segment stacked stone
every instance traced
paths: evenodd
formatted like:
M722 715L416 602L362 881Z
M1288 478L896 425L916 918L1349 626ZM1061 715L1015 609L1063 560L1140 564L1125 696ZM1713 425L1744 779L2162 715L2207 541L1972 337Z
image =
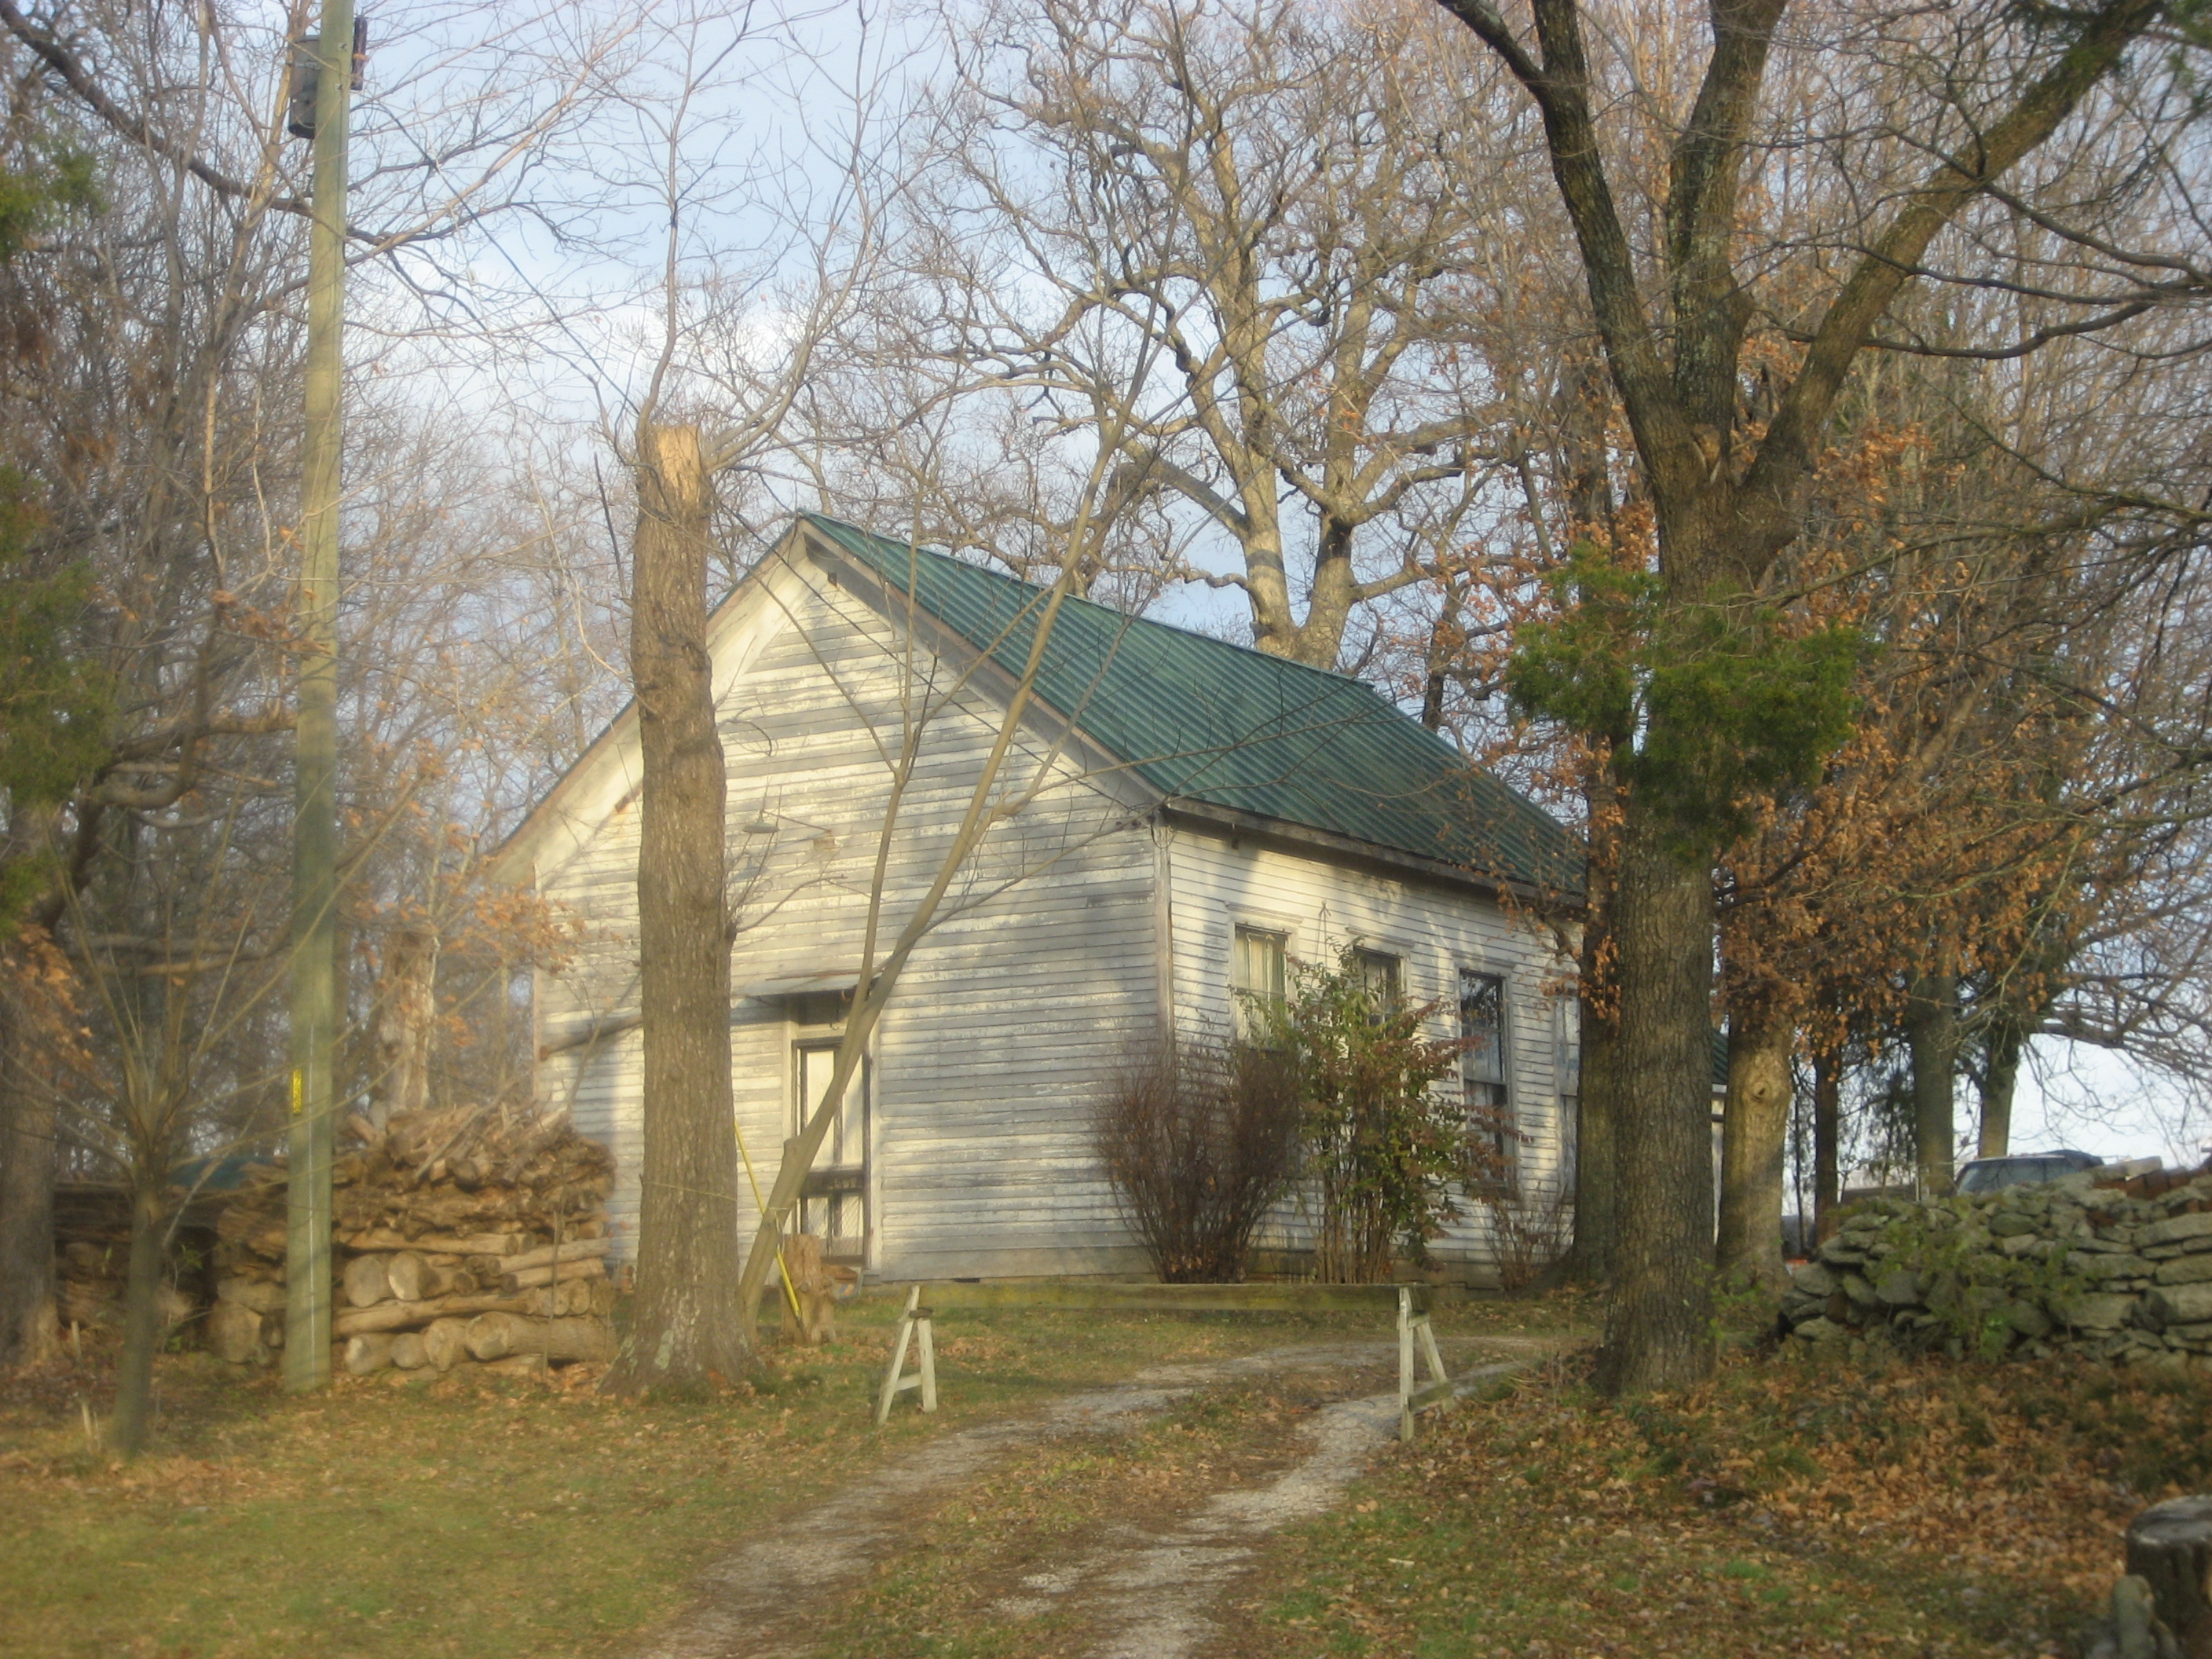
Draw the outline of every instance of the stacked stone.
M1854 1206L1811 1261L1796 1268L1781 1310L1791 1339L1815 1345L1877 1335L1904 1347L1965 1350L1959 1310L1971 1310L1978 1341L1990 1339L2020 1358L2040 1358L2063 1351L2108 1363L2180 1363L2212 1370L2212 1174L2201 1175L2149 1197L2097 1185L2094 1170L2047 1184L1932 1200L1881 1197ZM2018 1291L2021 1281L2039 1277L2059 1287L2037 1295ZM2055 1266L2057 1272L2039 1276L2016 1270L2022 1258Z

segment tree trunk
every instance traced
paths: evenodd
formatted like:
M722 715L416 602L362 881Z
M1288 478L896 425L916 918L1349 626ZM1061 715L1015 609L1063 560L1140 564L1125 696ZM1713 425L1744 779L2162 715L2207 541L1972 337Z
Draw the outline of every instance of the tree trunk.
M709 498L696 428L642 425L639 429L631 667L640 717L642 775L638 884L643 1049L643 1147L636 1295L630 1330L606 1383L617 1392L698 1389L737 1379L751 1363L738 1318L738 1180L729 1030L731 946L726 900L726 769L714 713L705 632Z
M428 1062L434 1022L434 986L437 959L437 937L426 928L407 927L394 930L387 941L377 1002L376 1042L378 1076L371 1095L369 1116L374 1126L382 1129L395 1114L422 1111L428 1104ZM505 1006L504 994L494 999L495 1008Z
M1732 1012L1728 1048L1728 1081L1723 1129L1723 1158L1717 1261L1721 1280L1778 1291L1786 1283L1781 1235L1786 1145L1792 1094L1790 1061L1795 1036L1793 1021L1767 1006Z
M164 1201L166 1168L139 1171L132 1200L131 1235L124 1307L124 1340L118 1369L112 1449L123 1458L133 1458L144 1448L150 1431L153 1368L161 1327L158 1295L161 1284L162 1249L167 1219Z
M1687 1388L1710 1376L1715 1360L1710 1256L1713 1240L1711 994L1713 964L1713 891L1705 863L1674 851L1663 811L1632 790L1627 802L1613 920L1619 955L1620 1022L1616 1065L1617 1225L1613 1284L1600 1371L1601 1386L1613 1395Z
M1836 1228L1840 1201L1840 1107L1842 1066L1840 1052L1817 1048L1814 1054L1814 1241L1826 1241Z
M1919 1192L1924 1196L1947 1193L1954 1175L1955 1139L1954 1090L1958 1047L1955 980L1947 975L1924 974L1916 976L1910 989L1904 1024L1911 1060L1917 1176Z
M57 1124L53 1093L27 1061L14 1009L0 1008L0 1369L46 1363L60 1352L55 1301L52 1195L57 1167Z
M2024 1045L2024 1036L2020 1022L2000 1013L1990 1032L1976 1154L1983 1158L2003 1157L2008 1150L2012 1108Z
M1613 954L1612 911L1619 857L1618 789L1608 756L1597 759L1584 787L1589 839L1585 873L1586 915L1577 960L1579 1071L1577 1108L1575 1237L1568 1261L1571 1278L1594 1285L1609 1281L1617 1230L1618 1039L1616 967Z
M1618 1190L1616 1170L1617 1134L1616 1025L1613 1018L1597 1011L1586 998L1578 1006L1580 1055L1575 1151L1575 1233L1568 1262L1571 1278L1593 1285L1607 1282L1613 1271Z

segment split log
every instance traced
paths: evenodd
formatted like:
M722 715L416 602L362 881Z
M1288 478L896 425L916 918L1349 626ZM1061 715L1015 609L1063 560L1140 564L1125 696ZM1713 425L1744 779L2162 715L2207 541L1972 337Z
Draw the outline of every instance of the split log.
M393 1292L388 1279L386 1257L376 1255L362 1255L346 1261L342 1273L345 1299L353 1308L366 1309L390 1298Z
M262 1314L280 1310L286 1305L287 1290L282 1280L270 1282L241 1277L224 1277L216 1283L217 1301L237 1303Z
M2148 1581L2159 1620L2172 1631L2187 1659L2212 1659L2212 1496L2195 1495L2168 1500L2142 1512L2129 1523L2124 1539L2127 1573Z
M360 1260L382 1262L391 1296L403 1301L417 1302L428 1299L434 1293L425 1285L429 1273L428 1264L422 1254L412 1249L392 1254L387 1257L365 1256Z
M616 1348L612 1328L601 1320L581 1318L532 1320L510 1314L488 1313L471 1320L465 1338L470 1354L478 1360L495 1360L515 1355L541 1355L550 1361L597 1361L611 1359Z
M468 1321L456 1317L444 1317L433 1322L422 1334L426 1361L434 1369L441 1373L450 1371L456 1364L468 1360L465 1339Z
M553 1263L505 1273L499 1279L499 1288L508 1294L524 1289L578 1279L605 1276L604 1264L596 1258Z
M603 1257L608 1254L611 1247L611 1241L605 1238L580 1238L555 1246L541 1247L507 1259L502 1265L506 1273L519 1273L556 1263Z
M258 1362L264 1353L262 1340L263 1314L240 1301L219 1298L207 1318L207 1339L210 1350L221 1359L232 1364Z
M422 1328L441 1317L497 1312L526 1315L540 1313L550 1304L547 1292L538 1290L510 1296L490 1294L449 1297L418 1303L386 1302L374 1307L341 1312L334 1321L335 1334L342 1337L374 1332L389 1332Z
M471 1362L470 1369L477 1372L501 1376L543 1376L548 1369L548 1361L543 1354L518 1354L488 1362Z
M444 1254L464 1257L471 1255L511 1256L525 1251L529 1244L527 1235L512 1232L486 1232L465 1235L442 1235L428 1232L411 1237L389 1227L374 1227L341 1237L338 1243L358 1252L415 1251L428 1254Z
M420 1370L427 1362L426 1343L419 1333L407 1332L393 1336L390 1357L392 1364L401 1370Z
M343 1364L349 1373L356 1376L370 1374L390 1364L393 1341L392 1336L378 1334L349 1336L344 1346Z

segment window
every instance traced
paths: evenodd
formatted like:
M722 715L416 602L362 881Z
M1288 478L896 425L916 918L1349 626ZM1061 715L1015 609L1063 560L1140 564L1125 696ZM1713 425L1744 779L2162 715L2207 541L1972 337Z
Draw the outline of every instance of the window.
M1461 1038L1469 1045L1462 1051L1460 1066L1463 1099L1472 1136L1494 1157L1494 1177L1503 1186L1513 1186L1518 1141L1513 1121L1508 1081L1504 981L1501 975L1463 969L1459 977L1459 1020Z
M797 1216L797 1231L822 1237L824 1259L864 1262L869 1228L867 1211L867 1138L872 1066L865 1055L858 1073L851 1080L804 1184ZM796 1135L823 1098L835 1066L838 1043L832 1038L802 1040L794 1045L791 1133Z
M1401 999L1401 961L1395 955L1362 948L1356 952L1356 963L1363 985L1380 1009L1394 1009Z
M1286 996L1286 936L1280 933L1239 926L1235 930L1232 965L1233 1010L1237 1041L1251 1046L1262 1046L1266 1036L1267 1012L1282 1008Z

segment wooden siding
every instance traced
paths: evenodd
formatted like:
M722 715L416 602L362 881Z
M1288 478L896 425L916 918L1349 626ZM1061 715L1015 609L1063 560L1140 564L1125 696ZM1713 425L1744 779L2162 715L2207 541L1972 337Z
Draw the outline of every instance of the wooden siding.
M1565 970L1547 928L1514 919L1491 900L1456 887L1401 879L1315 859L1285 848L1177 824L1165 848L1170 873L1176 1018L1182 1030L1225 1031L1231 1021L1231 969L1234 929L1241 925L1285 933L1292 958L1330 962L1346 943L1354 943L1400 957L1404 994L1412 1000L1443 1003L1434 1030L1438 1037L1456 1036L1457 975L1462 968L1500 975L1506 980L1509 1097L1525 1142L1519 1150L1522 1201L1540 1206L1561 1197L1571 1182L1571 1153L1562 1103L1561 1038L1572 1006L1551 992ZM1467 1202L1463 1219L1431 1249L1452 1277L1488 1281L1497 1268L1490 1223L1481 1206ZM1293 1204L1276 1217L1261 1243L1296 1251L1308 1244L1309 1229Z
M1045 778L1039 799L993 831L948 896L946 914L913 957L873 1041L871 1268L896 1276L1074 1271L1137 1261L1087 1147L1095 1091L1132 1033L1157 1018L1153 833L1145 804L1117 780L1088 775L1035 732L1024 734L1009 779ZM803 580L775 580L723 629L745 653L717 697L728 763L736 986L856 972L869 874L907 708L924 692L951 702L929 731L890 854L886 943L934 872L997 729L997 713L942 660L925 655L905 671L887 624L808 568ZM598 1022L635 1014L635 811L618 742L567 787L568 820L538 854L540 890L575 908L592 931L572 965L541 979L540 1039L550 1047ZM625 1245L635 1224L640 1041L633 1030L543 1060L539 1094L614 1149L620 1176L613 1209ZM790 1127L793 1026L782 1003L741 999L732 1012L736 1101L741 1130L765 1188ZM757 1212L746 1191L738 1206L747 1231Z

